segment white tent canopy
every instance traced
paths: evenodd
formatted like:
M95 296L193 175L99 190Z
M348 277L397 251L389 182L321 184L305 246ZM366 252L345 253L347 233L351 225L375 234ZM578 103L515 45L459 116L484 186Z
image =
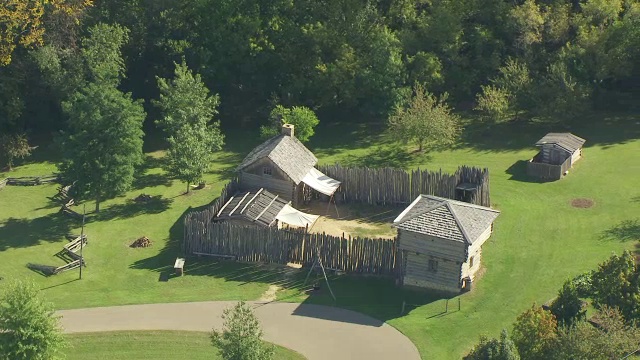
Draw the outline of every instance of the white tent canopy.
M276 217L276 219L282 222L295 226L303 227L307 226L311 227L316 220L317 220L319 216L305 213L298 210L294 208L287 204L281 210Z
M307 185L323 194L330 196L333 195L338 188L340 184L340 182L327 176L315 168L311 168L302 180Z

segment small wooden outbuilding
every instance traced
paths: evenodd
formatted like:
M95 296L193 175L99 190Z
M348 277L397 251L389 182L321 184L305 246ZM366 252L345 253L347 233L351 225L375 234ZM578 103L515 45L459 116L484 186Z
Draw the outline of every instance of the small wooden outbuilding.
M393 226L398 229L398 247L403 253L404 264L402 264L401 281L403 285L427 288L450 292L458 292L464 288L470 289L475 273L480 269L481 247L491 234L494 220L499 216L499 211L486 207L434 196L420 195L394 220Z
M556 180L562 178L573 165L578 160L582 157L582 148L586 140L570 133L548 133L535 144L540 150L538 154L529 161L527 168L528 175L550 180Z
M267 140L252 150L237 168L240 189L246 191L263 188L277 195L282 199L292 202L294 207L300 206L303 202L305 185L327 196L332 196L341 183L330 178L313 167L319 162L312 152L308 149L295 137L293 125L285 124L282 128L282 133Z
M222 221L240 225L277 226L283 223L295 226L311 228L319 216L304 213L290 206L290 202L262 188L251 191L237 193L229 199L216 215L215 221Z

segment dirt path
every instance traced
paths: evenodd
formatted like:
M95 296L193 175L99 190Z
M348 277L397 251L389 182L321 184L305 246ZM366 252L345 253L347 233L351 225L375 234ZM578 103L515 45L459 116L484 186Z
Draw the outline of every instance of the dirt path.
M394 328L387 324L360 313L338 308L317 305L273 302L269 303L250 302L263 327L266 340L294 350L302 354L310 360L319 359L345 360L350 359L394 359L413 360L420 359L419 353L411 341ZM235 302L206 302L134 305L111 307L65 310L57 312L62 316L62 324L66 333L135 330L209 331L214 327L219 328L223 325L220 316L225 308L233 306Z

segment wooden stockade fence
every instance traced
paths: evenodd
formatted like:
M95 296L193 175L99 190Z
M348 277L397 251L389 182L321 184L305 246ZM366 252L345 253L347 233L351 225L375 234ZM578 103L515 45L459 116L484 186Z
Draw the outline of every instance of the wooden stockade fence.
M571 168L571 156L566 159L563 163L559 165L555 165L546 163L538 162L541 157L540 153L527 162L527 175L535 177L546 180L557 180L561 179L565 172Z
M238 182L235 178L222 189L222 195L201 211L192 211L185 216L183 250L186 255L204 255L236 259L241 261L285 264L291 262L310 266L318 255L325 267L350 273L389 275L397 276L402 263L401 253L397 248L397 239L379 239L340 237L323 234L266 227L246 226L212 221L224 205L238 191ZM421 194L433 195L455 199L458 185L464 184L467 190L472 189L468 202L490 207L489 180L488 169L461 166L454 174L421 170L408 171L391 168L374 169L364 168L346 168L339 165L319 166L319 170L342 183L338 191L338 199L348 202L356 202L374 205L408 204Z
M307 233L303 231L285 230L269 227L246 226L222 222L210 222L206 224L200 221L191 219L185 222L185 254L205 255L234 258L239 261L273 263L283 264L294 263L310 266L318 256L326 268L351 273L386 275L395 275L400 262L395 239L379 239L338 237L321 233Z
M481 206L490 206L489 181L489 170L465 166L459 167L454 174L448 174L441 171L434 172L419 169L409 172L401 169L389 168L357 168L343 167L337 164L333 165L318 166L318 169L330 177L340 181L341 185L336 194L337 198L347 203L364 203L372 205L387 205L406 204L411 203L419 194L433 195L452 199L456 199L456 188L461 184L475 184L475 190L470 197L470 202Z

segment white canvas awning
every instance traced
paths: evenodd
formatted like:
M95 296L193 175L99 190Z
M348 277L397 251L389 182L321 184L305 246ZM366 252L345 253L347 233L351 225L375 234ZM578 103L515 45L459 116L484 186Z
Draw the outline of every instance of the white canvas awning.
M303 227L307 226L311 227L316 220L317 220L319 216L305 213L298 210L294 208L287 204L281 210L276 217L276 219L287 224L295 226Z
M338 188L340 184L340 182L327 176L315 168L311 168L302 180L304 183L323 194L330 196L333 195Z

